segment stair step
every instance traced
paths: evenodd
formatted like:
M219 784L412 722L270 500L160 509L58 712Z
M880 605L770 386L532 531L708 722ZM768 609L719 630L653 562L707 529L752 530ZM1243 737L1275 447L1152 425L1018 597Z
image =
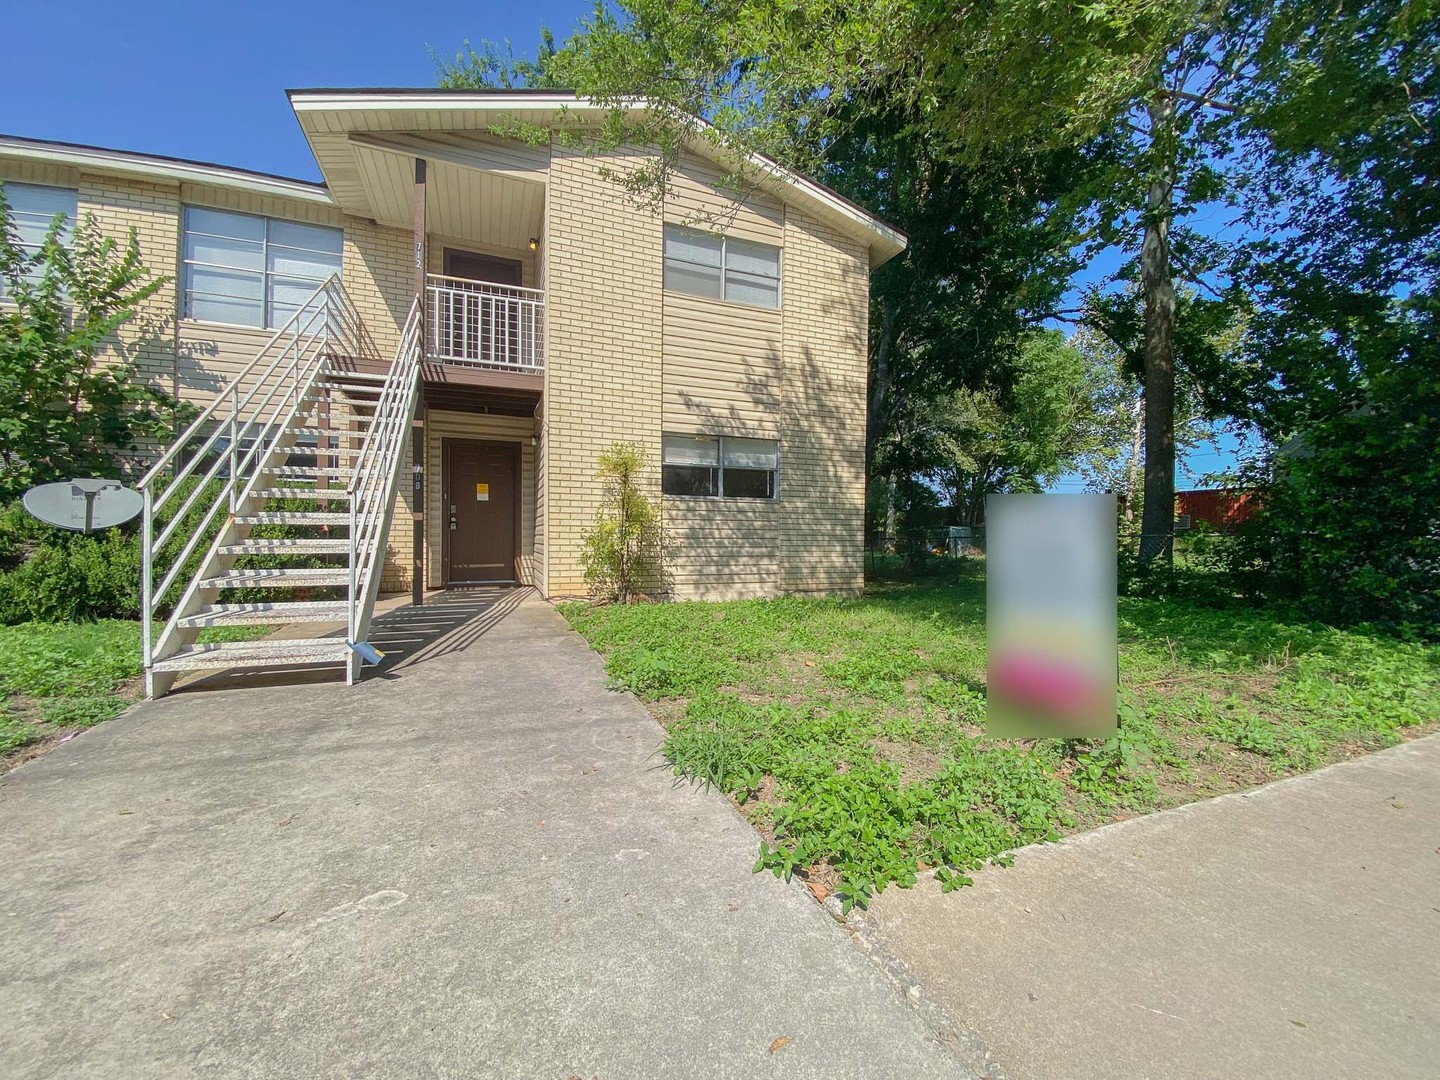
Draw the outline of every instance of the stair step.
M350 500L350 495L342 488L331 488L327 489L298 487L279 487L260 490L254 493L262 498L273 499L337 500Z
M350 539L343 538L296 538L274 539L254 538L222 546L218 552L223 555L295 555L346 554L350 553Z
M201 579L198 584L201 589L215 588L264 587L317 587L348 586L350 580L349 567L333 568L285 568L230 570L217 575Z
M333 467L279 466L264 470L267 474L277 477L293 477L297 478L324 477L330 477L346 479L353 475L354 470L343 467Z
M268 639L246 642L230 642L188 646L171 656L153 663L152 670L159 672L235 668L278 667L304 664L343 663L348 657L349 651L343 640L335 638L275 640Z
M250 604L211 605L192 615L177 620L177 626L189 628L244 625L286 625L300 623L321 623L348 622L349 613L347 601L314 601L309 602L256 603Z
M238 515L235 519L236 523L249 525L270 524L306 526L333 525L348 525L351 517L348 513L311 511L264 511L252 514Z
M290 444L277 447L277 452L305 456L320 456L342 454L354 456L360 454L362 448L358 446L348 447L329 447L301 446Z
M375 373L352 371L336 370L332 369L326 372L323 378L331 380L337 380L365 382L381 384L388 380L388 375Z
M349 437L363 440L366 431L348 428L292 427L287 429L287 434L292 436L337 437Z
M383 383L370 385L335 381L326 379L313 384L317 389L325 389L340 390L353 395L361 395L377 397L383 393L384 388Z
M201 588L277 587L343 587L349 584L349 568L345 566L329 566L325 567L292 567L233 569L202 578L198 583Z

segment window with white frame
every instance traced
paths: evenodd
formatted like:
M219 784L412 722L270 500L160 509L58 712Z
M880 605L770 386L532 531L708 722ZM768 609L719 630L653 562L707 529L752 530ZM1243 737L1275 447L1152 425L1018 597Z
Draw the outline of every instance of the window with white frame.
M342 229L193 206L186 207L183 260L183 316L198 320L275 329L283 325L324 281L342 270Z
M77 215L77 191L73 189L15 182L5 182L0 189L9 208L9 218L21 252L28 258L33 258L40 250L57 215L65 215L58 239L63 244L68 244L72 237ZM33 281L39 278L38 268L26 275ZM5 285L0 281L0 295Z
M767 308L778 308L780 304L780 249L769 245L722 236L667 224L664 229L664 287L669 290Z
M779 450L777 441L750 438L673 435L665 434L662 446L662 489L665 495L694 497L768 499L776 498Z

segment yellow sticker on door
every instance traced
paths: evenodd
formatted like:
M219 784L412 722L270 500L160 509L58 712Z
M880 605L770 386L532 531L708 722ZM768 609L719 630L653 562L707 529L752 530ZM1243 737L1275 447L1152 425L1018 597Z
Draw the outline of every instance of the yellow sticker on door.
M476 501L489 501L489 483L476 483Z

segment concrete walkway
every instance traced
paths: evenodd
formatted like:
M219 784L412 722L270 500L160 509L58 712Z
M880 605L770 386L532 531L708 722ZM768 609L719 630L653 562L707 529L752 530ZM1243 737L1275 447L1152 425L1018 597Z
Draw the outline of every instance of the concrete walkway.
M1005 1074L1024 1078L1257 1077L1432 1077L1440 1075L1440 736L1432 736L1359 760L1255 790L1136 819L1019 853L1014 866L976 874L976 886L943 896L932 881L912 890L887 890L871 908L872 929L957 1025L979 1030Z
M753 873L756 835L719 796L673 785L655 755L661 731L630 696L606 691L600 662L545 603L513 593L467 594L385 616L389 669L352 690L333 683L194 689L140 706L0 779L0 908L5 920L0 965L0 1077L429 1077L580 1078L961 1076L964 1071L872 964L799 889Z

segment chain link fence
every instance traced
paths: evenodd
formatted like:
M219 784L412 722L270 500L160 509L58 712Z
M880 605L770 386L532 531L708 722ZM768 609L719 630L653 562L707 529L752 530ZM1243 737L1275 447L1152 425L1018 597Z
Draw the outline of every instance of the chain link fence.
M983 558L985 553L985 526L945 526L896 530L887 534L882 531L867 531L865 547L867 572L888 566L903 565L916 570L948 560L954 561Z

